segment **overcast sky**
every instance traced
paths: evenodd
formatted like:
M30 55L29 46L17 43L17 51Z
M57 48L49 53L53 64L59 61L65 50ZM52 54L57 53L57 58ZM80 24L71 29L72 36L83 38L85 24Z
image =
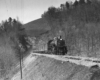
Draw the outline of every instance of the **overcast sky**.
M44 11L45 11L49 8L47 7L53 6L57 7L61 5L59 4L62 4L66 2L67 1L75 1L73 0L0 0L0 16L1 14L0 18L0 22L3 20L7 19L9 17L15 18L19 17L19 19L22 23L26 23L39 18L42 16L40 15L44 13Z

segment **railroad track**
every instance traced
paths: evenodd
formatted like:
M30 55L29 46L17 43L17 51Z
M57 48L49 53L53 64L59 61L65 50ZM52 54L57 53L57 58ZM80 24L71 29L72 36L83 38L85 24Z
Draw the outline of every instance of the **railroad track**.
M42 52L43 53L39 52L35 52L35 54L33 51L32 56L43 56L51 58L62 61L63 62L67 62L68 61L72 63L74 63L78 65L83 65L89 67L94 66L92 65L96 65L100 66L100 59L91 57L92 58L88 57L85 57L75 56L61 55L60 55L46 54Z

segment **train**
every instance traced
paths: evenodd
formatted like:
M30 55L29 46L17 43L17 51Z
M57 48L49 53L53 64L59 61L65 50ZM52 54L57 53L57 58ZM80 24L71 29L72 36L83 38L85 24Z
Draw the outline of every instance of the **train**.
M47 48L48 46L47 50L49 54L62 55L66 55L68 51L67 47L65 43L65 39L64 41L61 37L59 38L55 38L51 40L48 41Z

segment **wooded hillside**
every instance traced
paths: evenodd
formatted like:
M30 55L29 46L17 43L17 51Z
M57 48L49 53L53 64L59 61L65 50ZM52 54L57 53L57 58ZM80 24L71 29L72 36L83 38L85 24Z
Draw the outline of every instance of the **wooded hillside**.
M97 55L100 55L99 50L100 50L99 46L100 48L100 2L99 2L96 0L85 0L87 1L83 0L81 0L77 1L77 0L73 3L71 3L67 2L63 4L61 4L59 8L53 7L54 6L48 8L48 11L44 12L44 15L43 13L42 18L46 19L48 22L51 28L51 29L50 33L55 36L62 35L65 40L66 40L66 44L68 48L68 49L71 53L72 56L72 54L75 55L73 54L88 56L92 56L97 57Z

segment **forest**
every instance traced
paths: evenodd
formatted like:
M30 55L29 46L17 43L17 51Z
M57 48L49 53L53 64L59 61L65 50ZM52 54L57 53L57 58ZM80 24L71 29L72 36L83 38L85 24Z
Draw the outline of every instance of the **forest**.
M75 2L71 3L73 2L64 2L66 3L59 5L61 6L57 8L53 6L49 7L47 11L46 11L42 14L42 18L43 18L47 21L51 28L50 35L51 37L51 35L58 36L59 34L62 35L66 42L67 48L68 46L68 50L70 53L70 55L78 55L83 56L96 57L100 57L100 52L99 54L100 48L100 2L96 0L78 0L80 1L75 0Z
M30 45L30 43L29 45L27 38L28 40L28 37L26 33L25 34L25 29L23 28L22 27L23 24L18 20L16 19L12 19L10 16L9 19L1 22L0 25L0 78L4 77L13 71L10 70L14 70L12 69L16 66L20 59L22 59L20 55L23 54L21 55L25 56L27 51L28 51L28 49L27 45L31 46Z

